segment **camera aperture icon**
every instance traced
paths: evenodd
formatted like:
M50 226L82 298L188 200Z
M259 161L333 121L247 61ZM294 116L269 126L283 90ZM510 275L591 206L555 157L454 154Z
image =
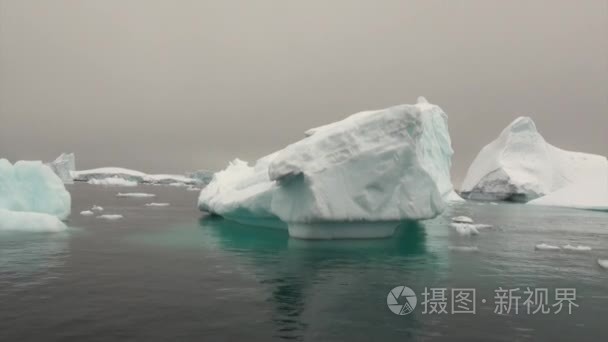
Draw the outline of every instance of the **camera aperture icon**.
M415 309L417 302L417 297L413 290L408 287L404 286L397 286L390 291L387 296L387 305L390 310L395 314L400 315L406 315L411 313Z

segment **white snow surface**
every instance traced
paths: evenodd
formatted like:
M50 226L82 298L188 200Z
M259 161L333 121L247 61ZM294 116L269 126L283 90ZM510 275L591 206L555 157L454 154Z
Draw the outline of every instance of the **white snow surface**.
M73 182L72 172L75 171L75 155L72 153L63 153L58 157L54 161L47 164L64 183L65 184L72 184Z
M533 121L528 117L519 117L503 130L498 138L483 148L469 168L462 186L462 192L466 193L495 195L500 199L505 199L515 195L526 201L540 197L540 199L529 203L534 204L570 206L577 207L608 208L608 161L603 156L563 150L551 145L539 134Z
M93 178L88 181L88 184L97 185L114 186L118 186L133 187L138 185L139 184L135 181L131 181L117 176L112 176L114 177L102 178Z
M423 97L414 105L400 105L380 110L360 112L334 123L308 130L305 138L259 160L251 166L237 158L224 170L214 174L213 180L202 190L199 199L199 209L246 223L268 225L270 221L278 219L289 224L298 223L298 235L309 236L303 229L309 229L309 223L389 221L433 218L442 212L445 206L444 199L453 193L449 170L453 152L447 127L447 116L438 106L429 104ZM339 237L332 233L332 238Z

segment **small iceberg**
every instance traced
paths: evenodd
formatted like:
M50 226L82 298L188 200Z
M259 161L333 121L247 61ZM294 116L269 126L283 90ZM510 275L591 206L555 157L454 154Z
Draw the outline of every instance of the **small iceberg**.
M479 235L479 231L476 226L477 225L465 223L452 223L451 222L450 227L454 228L459 235L464 236Z
M168 206L171 204L169 203L146 203L145 206L152 207L163 207Z
M85 216L90 216L94 215L94 212L90 210L84 210L86 211L82 211L81 210L80 215Z
M99 219L112 220L117 220L123 218L123 215L117 214L105 214L103 215L102 215L95 217Z
M155 194L145 193L119 193L115 196L118 197L124 197L143 198L153 197L157 196Z
M100 212L105 210L104 209L104 208L100 206L94 205L91 210L94 211Z
M138 185L138 183L137 182L114 176L115 177L101 178L100 179L94 178L91 179L86 183L94 185L117 186L134 187Z
M587 246L583 246L581 245L575 246L568 244L562 247L565 250L581 252L587 251L591 251L592 249L591 247Z
M608 269L608 259L598 259L597 261L600 266L605 269Z
M452 221L458 223L473 223L474 221L470 217L464 216L457 216L452 218Z
M558 246L551 245L544 243L540 244L537 244L535 247L536 250L545 251L559 251L562 249Z
M450 246L447 248L451 251L462 252L478 252L479 250L477 246Z
M189 186L186 190L189 191L199 191L203 190L201 188Z

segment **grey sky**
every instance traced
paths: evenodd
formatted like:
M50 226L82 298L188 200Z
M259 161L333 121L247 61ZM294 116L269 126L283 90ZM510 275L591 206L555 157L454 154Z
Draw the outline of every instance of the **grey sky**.
M485 1L381 1L327 0L187 1L115 0L81 1L59 0L50 1L0 0L0 156L11 159L52 159L62 152L76 152L78 168L121 166L149 172L178 172L201 168L219 169L236 156L250 161L301 138L306 129L343 118L358 111L414 102L420 94L447 111L455 155L453 177L458 186L476 153L518 115L531 115L547 141L562 148L606 155L608 151L608 8L607 0Z

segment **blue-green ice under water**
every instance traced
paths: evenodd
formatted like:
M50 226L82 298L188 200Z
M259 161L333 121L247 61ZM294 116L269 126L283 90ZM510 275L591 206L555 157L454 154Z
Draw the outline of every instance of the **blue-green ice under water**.
M467 203L452 206L440 218L418 223L403 223L393 238L379 240L309 241L290 239L285 231L245 226L218 218L206 217L195 209L197 193L169 187L139 187L137 191L157 193L154 202L170 202L170 207L145 207L149 199L115 198L116 193L125 189L84 185L70 186L74 204L68 232L57 234L0 232L0 341L123 341L263 341L276 340L347 341L462 340L471 341L604 340L608 335L608 271L598 266L597 259L608 259L608 213L509 204ZM560 314L527 314L523 304L525 288L549 290L548 304L555 304L555 288L576 289L576 306L569 315L566 306ZM409 315L396 315L387 308L387 296L392 287L409 286L417 295L417 307ZM451 289L475 288L476 314L451 314ZM449 225L451 216L468 215L478 222L495 226L472 237L459 236ZM447 289L447 314L423 313L423 289ZM509 289L520 288L518 313L496 314L495 295L498 288ZM77 214L95 204L105 207L105 214L123 214L124 219L109 222ZM542 243L561 246L566 244L592 246L590 252L536 251L535 245ZM451 251L450 246L477 246L478 252Z

